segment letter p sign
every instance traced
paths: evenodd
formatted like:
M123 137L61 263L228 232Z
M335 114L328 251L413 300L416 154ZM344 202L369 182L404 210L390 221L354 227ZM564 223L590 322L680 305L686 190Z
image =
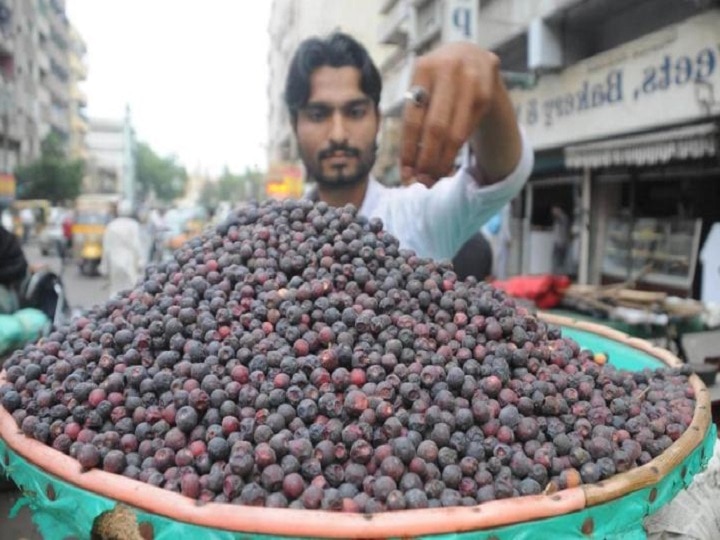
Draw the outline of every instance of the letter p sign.
M445 8L443 30L443 41L449 42L458 41L477 41L478 13L478 4L477 0L445 0Z

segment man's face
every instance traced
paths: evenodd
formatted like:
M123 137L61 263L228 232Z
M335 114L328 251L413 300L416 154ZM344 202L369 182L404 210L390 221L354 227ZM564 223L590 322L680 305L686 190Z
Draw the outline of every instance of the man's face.
M360 90L360 71L353 67L343 67L337 68L324 66L314 71L311 77L310 96L306 105L298 111L295 129L301 155L308 173L324 188L341 188L357 184L366 180L375 160L375 141L379 125L379 119L373 100Z

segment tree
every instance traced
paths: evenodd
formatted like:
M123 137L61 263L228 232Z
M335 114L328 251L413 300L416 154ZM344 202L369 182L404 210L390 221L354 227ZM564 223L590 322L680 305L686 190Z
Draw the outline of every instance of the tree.
M162 157L155 153L147 143L141 142L137 146L136 165L136 178L143 198L152 193L162 201L169 202L181 196L184 192L188 177L186 170L179 164L174 156Z
M55 133L51 133L41 142L41 158L27 165L16 168L18 199L48 199L55 205L75 200L81 192L84 169L84 162L80 160L69 160L64 153L61 137Z
M259 189L262 183L263 177L262 173L256 170L246 169L242 175L234 174L226 167L221 176L215 182L207 182L203 187L199 197L199 201L206 209L211 210L217 207L220 202L224 201L235 203L240 201L259 198Z

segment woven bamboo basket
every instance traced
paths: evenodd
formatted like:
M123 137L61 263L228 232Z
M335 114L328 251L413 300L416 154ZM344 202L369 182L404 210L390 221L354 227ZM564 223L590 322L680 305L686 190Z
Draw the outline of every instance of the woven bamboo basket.
M39 442L25 437L7 412L0 407L0 465L23 491L39 528L46 538L90 538L94 525L96 538L110 538L97 532L115 515L128 529L123 538L151 538L155 539L206 538L215 540L259 538L473 538L643 538L642 520L668 502L706 466L717 436L711 420L709 393L698 377L689 378L697 399L692 425L670 448L647 464L593 485L584 485L554 493L493 501L471 507L397 511L372 515L332 513L321 511L261 508L212 503L202 505L182 495L97 469L83 473L77 461ZM644 367L677 366L682 362L666 350L600 325L542 314L542 320L562 327L564 336L573 337L583 347L595 350L613 348L609 361L623 368L640 369Z

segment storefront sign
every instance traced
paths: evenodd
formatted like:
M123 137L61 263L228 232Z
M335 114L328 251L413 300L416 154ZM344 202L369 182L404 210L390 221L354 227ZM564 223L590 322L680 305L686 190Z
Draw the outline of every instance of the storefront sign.
M16 180L13 175L5 173L0 173L0 205L12 203L15 199L16 195Z
M517 89L511 92L517 115L536 149L550 148L704 118L720 113L720 10L714 10L649 35L571 66L559 74L540 75L536 86L528 90Z
M265 185L266 197L274 199L296 199L301 197L303 192L303 175L301 167L293 164L277 163L271 165L267 174Z

